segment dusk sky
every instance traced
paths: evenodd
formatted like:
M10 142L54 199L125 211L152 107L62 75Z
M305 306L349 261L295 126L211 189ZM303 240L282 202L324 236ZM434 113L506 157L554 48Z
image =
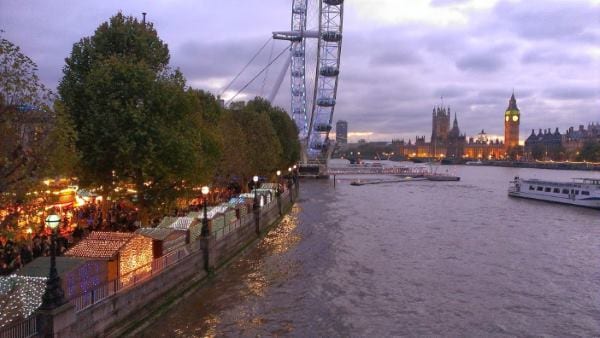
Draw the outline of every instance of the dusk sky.
M433 106L441 104L441 98L457 113L461 131L472 137L482 129L492 135L503 135L503 114L513 89L522 115L521 140L525 139L533 129L559 127L562 133L568 127L600 121L600 0L525 0L521 1L447 0L349 0L345 2L344 31L338 99L334 119L348 120L351 139L387 140L431 134L431 113ZM41 80L54 90L61 77L64 58L68 56L74 43L92 34L98 26L119 11L139 17L144 11L170 49L172 66L180 68L191 86L220 94L225 85L236 75L270 36L272 31L290 29L291 0L228 0L82 1L0 0L0 29L4 30L3 36L17 45L38 64ZM284 41L269 43L256 60L224 96L229 97L243 85L286 45ZM254 83L241 99L268 93L281 67L279 61ZM286 80L275 102L289 111L289 88Z

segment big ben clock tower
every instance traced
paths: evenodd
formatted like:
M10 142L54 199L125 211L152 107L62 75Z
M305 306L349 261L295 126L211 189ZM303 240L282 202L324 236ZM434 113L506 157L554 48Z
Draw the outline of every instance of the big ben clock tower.
M505 129L504 138L505 150L507 153L511 149L518 146L519 142L519 136L520 114L513 91L513 93L510 99L508 107L505 113L504 122Z

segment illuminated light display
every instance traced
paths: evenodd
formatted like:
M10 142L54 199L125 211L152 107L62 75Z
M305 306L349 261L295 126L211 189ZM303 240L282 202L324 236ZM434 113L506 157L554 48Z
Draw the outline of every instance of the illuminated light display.
M92 232L91 234L66 252L65 256L102 259L114 261L118 260L118 274L122 283L128 283L133 277L132 272L141 273L151 270L150 264L153 258L152 245L152 239L137 234L129 233L105 232Z
M153 239L153 244L154 258L157 258L186 244L187 231L168 228L139 228L135 233Z
M0 277L0 328L6 326L14 321L26 318L34 312L42 304L42 296L45 290L46 281L47 277L31 277L11 275Z

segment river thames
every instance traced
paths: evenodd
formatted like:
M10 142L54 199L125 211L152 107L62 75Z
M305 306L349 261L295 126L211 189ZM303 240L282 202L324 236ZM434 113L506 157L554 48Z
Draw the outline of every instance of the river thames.
M575 177L600 177L600 173L495 167L441 166L438 171L448 171L461 177L461 182L432 182L426 181L359 186L349 186L350 180L338 180L335 189L332 180L302 180L300 198L293 211L254 248L234 261L203 288L188 296L139 334L146 337L201 336L353 336L447 336L451 337L530 336L600 336L600 211L536 201L509 198L507 194L508 182L514 177L566 180Z

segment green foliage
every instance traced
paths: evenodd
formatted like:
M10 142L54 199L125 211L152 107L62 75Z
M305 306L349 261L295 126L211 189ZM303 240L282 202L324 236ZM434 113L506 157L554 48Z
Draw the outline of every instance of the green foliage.
M589 140L584 143L582 148L579 153L578 160L583 161L600 162L600 143L595 140Z
M43 177L71 177L76 175L77 166L79 162L79 154L75 146L77 135L70 117L65 111L64 106L58 99L54 105L55 119L55 123L48 136L48 161L43 173Z
M32 60L21 52L20 48L4 38L0 36L0 202L7 203L22 199L27 189L38 181L48 161L48 152L49 148L48 135L54 125L55 116L48 106L53 98L52 93L43 86L37 75L37 66Z
M229 181L234 178L239 178L243 187L253 175L272 176L278 169L283 170L299 159L300 148L296 128L288 114L280 108L274 107L266 100L257 97L247 103L243 109L230 111L219 108L218 136L220 149L220 159L216 173L217 179L221 181ZM211 97L214 103L218 105L218 101ZM216 107L212 103L209 107Z
M84 38L75 45L63 71L64 75L58 89L77 132L77 149L81 154L81 177L84 182L109 187L115 180L135 183L140 197L140 203L143 208L157 205L174 198L183 181L196 183L207 177L207 172L200 169L209 167L202 160L204 142L201 130L201 119L194 111L195 100L185 89L185 80L180 72L168 70L169 55L167 45L161 41L151 24L144 24L131 17L126 17L119 13L98 28L92 37Z

